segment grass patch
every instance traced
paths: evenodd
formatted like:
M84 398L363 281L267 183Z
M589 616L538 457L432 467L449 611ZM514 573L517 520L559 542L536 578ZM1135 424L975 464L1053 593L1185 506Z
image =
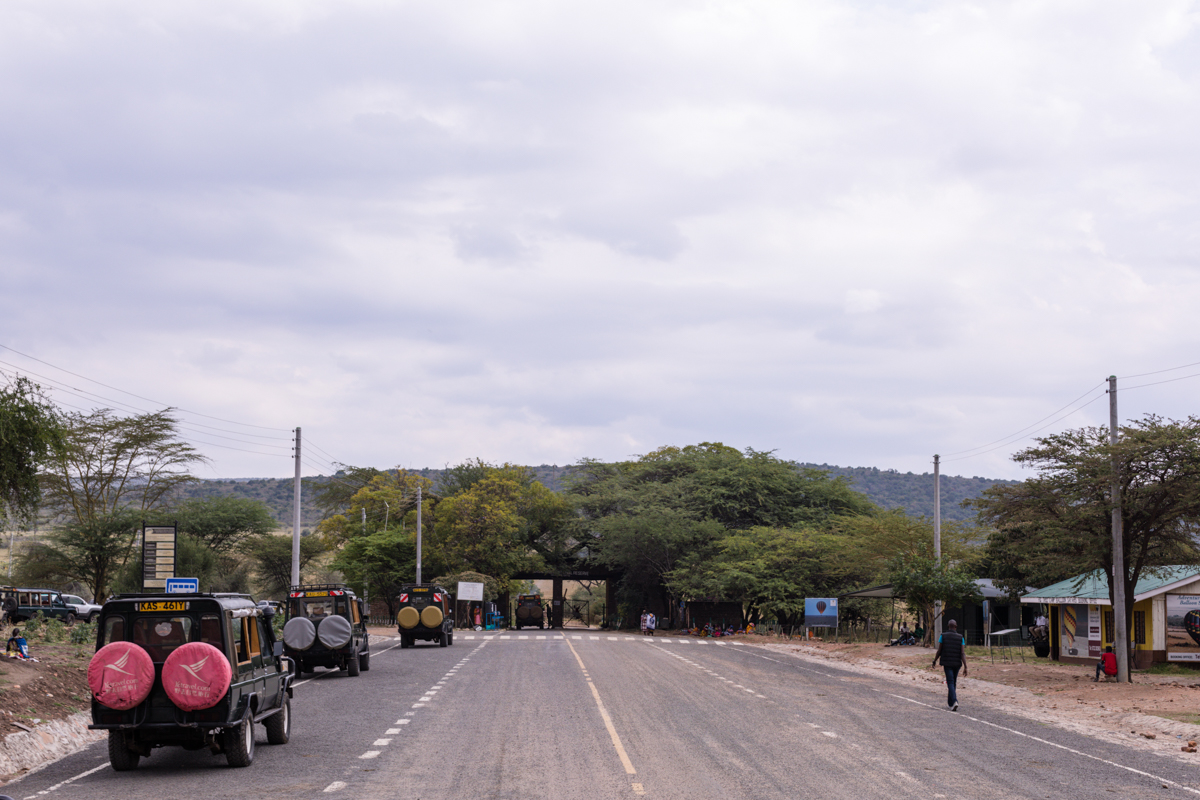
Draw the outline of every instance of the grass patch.
M1176 662L1159 662L1153 664L1144 672L1154 675L1183 676L1188 676L1195 677L1200 676L1200 671L1197 667L1183 664Z

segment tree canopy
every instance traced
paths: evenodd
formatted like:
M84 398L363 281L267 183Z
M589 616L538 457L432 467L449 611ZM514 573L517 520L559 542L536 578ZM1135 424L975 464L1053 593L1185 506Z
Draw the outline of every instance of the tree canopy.
M59 412L45 397L38 386L19 375L0 390L0 524L9 522L24 523L34 516L41 500L41 488L37 473L54 451L62 446L62 427Z

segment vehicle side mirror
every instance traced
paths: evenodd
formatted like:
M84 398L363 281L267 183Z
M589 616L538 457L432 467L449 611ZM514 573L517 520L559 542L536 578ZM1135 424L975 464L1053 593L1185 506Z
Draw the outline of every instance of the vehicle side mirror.
M273 644L273 656L277 658L283 655L284 649L284 643L280 641L275 641Z

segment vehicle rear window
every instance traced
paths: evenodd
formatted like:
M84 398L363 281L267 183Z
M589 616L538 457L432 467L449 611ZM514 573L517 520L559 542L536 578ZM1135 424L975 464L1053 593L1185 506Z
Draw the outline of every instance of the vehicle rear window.
M206 614L200 617L199 628L199 636L198 641L210 644L222 650L224 650L221 624L221 620L217 615L211 614Z
M345 597L324 597L322 598L303 598L296 601L299 605L295 615L314 619L334 615L343 615L347 613Z
M145 616L137 618L132 625L132 640L147 650L155 663L162 663L174 649L190 640L193 621L190 617Z
M123 641L125 638L125 633L124 618L120 616L109 616L105 621L103 636L99 644L102 646L115 641Z

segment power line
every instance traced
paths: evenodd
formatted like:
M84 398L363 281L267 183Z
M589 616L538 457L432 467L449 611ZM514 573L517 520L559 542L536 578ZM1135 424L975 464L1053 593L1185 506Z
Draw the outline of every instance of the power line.
M1158 381L1127 387L1122 387L1121 391L1127 391L1184 380L1196 377L1200 377L1200 372L1195 374L1169 379ZM1147 375L1160 373L1146 373ZM1164 372L1172 370L1164 370Z
M1075 399L1054 412L1017 431L1014 433L980 446L947 454L944 456L953 456L968 453L995 445L1020 436L1030 429L1044 421L1053 417L1104 385L1104 381L1094 386ZM990 452L990 450L984 452Z
M1069 417L1105 396L1101 393L1087 402L1042 427L1030 432L1028 435L1032 435L1048 428L1060 421ZM981 452L970 455L952 459L943 459L944 462L967 460L993 451L999 449L1013 442L1005 442L1005 443ZM962 452L971 452L969 451L959 451Z
M7 350L70 375L83 379L101 386L159 406L179 408L170 404L142 396L104 383L60 367L51 363L16 350L0 342L0 347ZM291 433L290 430L239 422L217 417L186 409L180 408L178 410L205 418L245 427Z
M1191 367L1200 366L1200 362L1195 362L1193 363L1156 371L1124 376L1120 376L1120 380L1125 380L1170 372ZM1153 384L1144 384L1147 385L1155 385ZM1137 387L1129 387L1132 388L1139 388Z

